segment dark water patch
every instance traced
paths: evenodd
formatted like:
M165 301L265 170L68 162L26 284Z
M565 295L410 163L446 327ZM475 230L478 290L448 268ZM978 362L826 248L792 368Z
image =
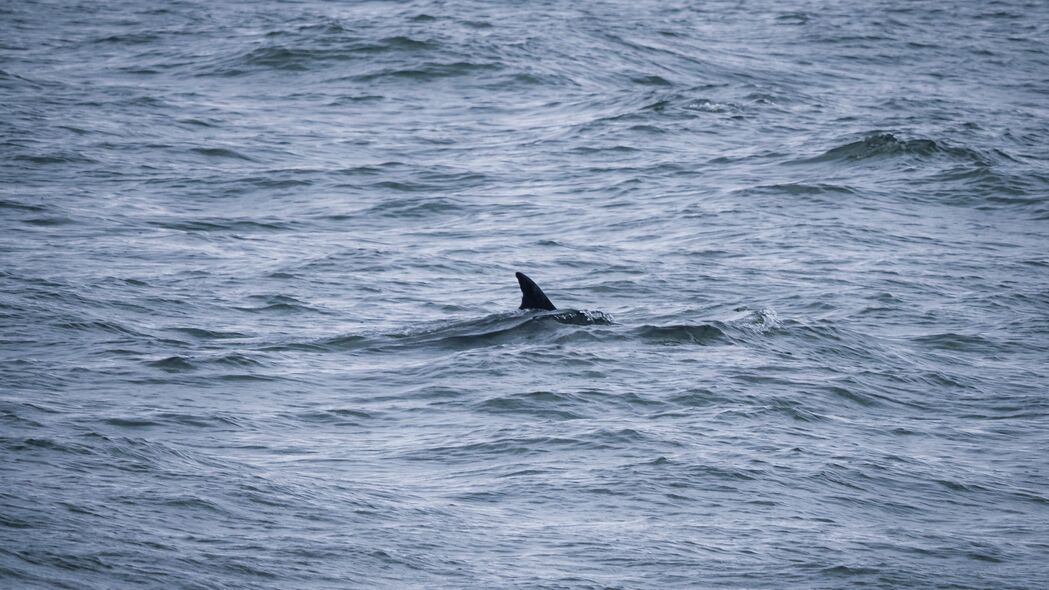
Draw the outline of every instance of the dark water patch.
M858 387L849 388L840 386L829 386L825 388L827 392L836 397L865 407L876 406L880 405L879 400L872 396L866 394Z
M313 185L315 181L307 179L279 178L257 177L252 178L247 178L244 180L258 187L266 189L285 189L305 187Z
M160 423L155 421L143 418L111 418L104 420L105 424L122 428L136 429L137 428L146 428L158 426Z
M572 326L612 325L612 318L600 312L567 310L554 312L497 314L483 319L459 323L434 330L393 336L393 339L409 342L413 345L420 344L471 348L481 346L488 346L550 335L561 325Z
M669 402L685 407L692 408L712 407L720 405L726 401L724 397L708 389L699 388L675 394L668 398Z
M0 514L0 527L12 529L26 529L35 528L35 524L31 522L2 514ZM4 570L0 568L0 575L4 575Z
M190 336L202 340L219 340L245 338L245 334L238 332L223 331L192 327L175 327L168 330Z
M774 194L778 193L792 195L817 195L832 194L847 195L856 194L855 190L848 187L829 184L783 183L785 184L777 184L757 186L752 189L748 189L744 192L770 193Z
M226 382L245 382L274 383L284 381L294 381L291 378L273 375L266 375L255 373L230 373L228 374L220 374L214 377L218 380Z
M377 215L394 218L404 218L409 219L462 214L466 211L465 207L454 199L427 196L386 200L363 213L362 217ZM392 182L382 182L379 186L401 192L428 192L433 189L423 185Z
M790 12L777 15L775 19L778 24L787 25L799 26L808 24L815 16L809 13L801 12Z
M795 336L803 340L809 340L815 342L825 342L830 343L848 341L852 341L846 328L832 321L805 321L789 319L782 322L770 331L771 335L787 337Z
M668 345L691 344L705 345L725 341L726 337L724 330L715 323L691 325L685 324L677 325L659 326L647 325L633 330L641 338L656 343Z
M484 186L491 180L487 175L456 167L428 167L420 170L406 169L401 171L402 175L410 174L412 179L399 181L393 180L387 180L368 185L371 188L391 189L400 192L430 192L451 191L460 193L472 188Z
M10 159L16 162L23 162L34 165L40 165L55 166L71 164L97 164L98 161L81 153L67 152L49 154L19 154L15 155Z
M124 436L102 437L96 441L98 452L117 462L111 466L118 469L145 473L182 472L194 472L198 469L204 468L221 470L229 467L229 462L215 459L186 448L143 438Z
M181 356L170 356L158 360L150 361L145 364L165 371L174 373L192 371L198 368L193 364L189 358Z
M646 86L672 86L673 83L660 76L656 75L649 75L647 76L642 76L631 79L635 83Z
M242 312L257 313L293 314L308 313L327 313L326 311L293 297L280 294L268 294L266 295L252 295L246 298L260 304L256 306L233 306L232 308Z
M297 413L291 416L297 421L300 421L308 424L313 423L323 423L337 425L356 425L375 418L373 414L362 410L347 408L330 408L332 409L315 410Z
M311 62L332 59L346 59L352 56L352 52L319 50L279 46L256 48L238 60L238 65L247 66L260 66L277 70L304 71L310 67Z
M603 146L599 147L587 146L578 147L573 149L572 153L583 155L594 154L617 154L615 153L627 154L642 151L641 149L636 147L623 145L615 145L611 146Z
M191 152L211 158L231 159L255 162L255 159L230 148L210 148L197 147L189 149Z
M20 438L0 436L0 445L9 451L18 452L56 452L77 455L90 455L96 453L90 446L53 438L33 437Z
M362 103L378 103L389 99L383 95L371 94L359 94L357 95L348 95L338 96L332 99L327 105L333 107L350 106Z
M627 428L599 429L582 432L573 436L547 436L541 437L499 436L480 442L467 442L424 449L403 457L407 459L431 461L466 461L471 457L482 458L495 458L506 457L523 458L564 451L581 451L622 447L634 445L646 440L647 436L633 429Z
M55 327L66 330L92 332L95 331L106 333L138 337L144 335L127 327L111 321L95 320L89 320L87 321L65 321L55 324Z
M882 570L875 568L859 566L837 565L822 568L818 571L822 575L834 578L862 576L864 577L879 574Z
M55 227L75 224L77 221L68 217L52 216L48 217L42 217L25 219L23 222L30 225L45 227Z
M827 420L826 416L809 408L807 403L804 400L782 397L771 399L770 403L760 408L759 412L777 414L785 416L793 420L806 423L819 422ZM744 381L751 382L762 382L766 380L744 379Z
M518 341L522 342L530 338L543 335L543 324L553 326L557 320L540 320L538 315L518 314L502 314L482 319L453 324L448 326L388 336L389 341L399 347L434 346L440 348L464 349L490 346Z
M248 355L240 353L224 353L216 355L178 355L145 362L146 365L172 373L178 373L195 371L207 368L219 369L225 367L257 368L267 366L266 362ZM221 379L230 375L220 375ZM267 379L270 377L260 376Z
M391 161L375 165L365 165L342 168L332 171L337 174L347 176L376 176L405 169L406 165L402 162Z
M523 343L536 338L555 338L559 326L606 326L615 324L609 315L596 311L565 310L566 311L532 313L528 312L515 312L495 314L478 319L448 323L440 322L434 326L384 334L346 334L310 343L297 343L282 345L294 348L301 347L312 350L358 350L389 351L416 348L426 348L459 350L518 342Z
M431 61L420 63L418 67L396 68L388 68L368 73L355 75L350 78L354 81L363 83L374 82L398 82L406 80L421 82L426 82L452 78L462 78L479 75L486 73L498 72L502 66L496 63L460 61L450 62L436 62Z
M48 210L45 206L26 203L13 200L4 199L0 199L0 210L5 209L9 209L33 212L45 212Z
M993 342L982 336L974 334L943 333L916 337L912 341L926 348L942 350L964 352L995 352L999 347Z
M337 43L320 43L310 46L278 45L256 48L224 66L219 72L234 72L241 68L254 69L261 67L266 69L298 72L311 70L315 68L353 60L366 62L383 54L396 53L408 54L425 53L439 49L440 45L433 40L422 40L400 35L374 40L363 41L346 38L344 30L332 30L328 28L327 32L336 34ZM311 34L317 31L307 28L298 32Z
M98 38L93 42L102 44L135 45L142 45L155 43L160 38L156 35L151 33L126 33L122 34L107 35Z
M222 355L208 359L207 362L212 364L232 366L243 367L255 367L266 365L261 361L244 354L231 353Z
M21 427L36 428L44 427L42 423L26 416L23 408L16 406L12 408L6 408L0 409L0 421L7 424L13 428Z
M986 166L991 165L982 155L969 148L955 146L929 139L919 139L901 140L891 133L875 133L867 136L861 140L844 144L833 148L819 156L790 162L796 164L835 162L849 162L888 157L904 157L927 158L938 156L967 161Z
M562 420L582 419L585 415L571 409L580 402L576 396L547 391L533 391L525 393L498 396L487 399L477 404L478 410L488 413L532 416L539 418Z
M163 499L158 502L162 505L177 510L184 510L197 514L201 512L209 513L207 512L230 515L228 511L216 503L198 496L185 495L180 497Z
M212 119L191 117L177 120L179 124L194 127L201 127L206 128L217 127L221 125L221 121Z
M365 346L368 343L373 341L366 336L353 334L349 334L326 339L316 343L295 343L282 346L291 349L317 350L319 351L326 350L351 350Z
M244 426L244 421L237 417L221 413L214 412L210 412L206 414L193 414L174 412L159 412L153 415L154 419L165 424L172 424L180 426L187 426L197 428L240 428Z

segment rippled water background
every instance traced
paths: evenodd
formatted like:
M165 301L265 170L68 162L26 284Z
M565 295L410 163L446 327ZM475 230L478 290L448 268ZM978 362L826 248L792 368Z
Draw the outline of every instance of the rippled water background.
M0 7L0 581L7 588L1045 588L1049 580L1049 6L1042 2L591 2L192 2L7 2ZM532 275L560 310L520 313L515 270Z

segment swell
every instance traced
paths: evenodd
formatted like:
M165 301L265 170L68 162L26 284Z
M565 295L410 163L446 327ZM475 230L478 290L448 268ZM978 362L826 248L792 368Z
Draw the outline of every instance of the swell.
M247 50L238 54L218 60L199 71L197 75L214 76L234 76L248 73L270 71L301 72L324 69L342 63L358 63L365 67L378 60L394 60L413 61L420 56L439 52L441 45L437 41L398 35L377 39L359 38L341 26L327 28L326 34L318 36L315 30L299 31L272 31L268 36L272 44Z
M965 146L956 146L943 141L922 138L910 139L901 139L892 133L884 132L875 132L861 139L836 146L815 157L793 160L791 164L806 164L836 162L856 162L882 158L909 157L919 159L927 159L935 157L942 157L967 162L981 166L991 166L990 158L979 152Z
M479 319L445 323L385 334L352 333L311 341L292 341L267 345L262 350L272 352L291 350L326 352L352 351L360 353L400 352L417 349L463 350L512 344L548 347L578 343L603 343L609 346L631 342L639 346L650 345L672 346L740 343L768 333L782 325L772 309L760 309L728 321L715 320L692 323L622 325L609 314L591 310L562 310L536 313L519 311L492 315Z
M323 350L369 349L375 351L399 350L407 348L430 347L459 350L541 339L567 327L580 326L612 326L614 322L611 316L597 311L575 310L539 313L517 312L496 314L477 320L472 320L416 330L379 336L349 335L329 339L313 344Z
M881 190L888 186L897 186L893 193L909 200L926 202L930 200L950 205L982 209L1017 208L1031 212L1036 219L1044 216L1049 199L1045 191L1049 178L1039 170L1040 163L1028 157L1007 153L1003 148L979 149L951 140L939 138L902 138L892 132L871 132L859 139L838 144L815 156L784 160L783 166L823 166L836 175L848 174L855 186L824 184L791 183L758 187L759 191L779 191L791 194L814 194L824 192L838 192L859 195L865 176L874 170L880 171L870 181Z

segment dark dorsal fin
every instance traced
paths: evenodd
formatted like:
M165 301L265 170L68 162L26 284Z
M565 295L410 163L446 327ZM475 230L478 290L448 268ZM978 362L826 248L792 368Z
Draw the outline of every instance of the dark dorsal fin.
M519 309L531 309L552 310L556 309L538 285L528 277L520 272L516 273L522 293L522 301Z

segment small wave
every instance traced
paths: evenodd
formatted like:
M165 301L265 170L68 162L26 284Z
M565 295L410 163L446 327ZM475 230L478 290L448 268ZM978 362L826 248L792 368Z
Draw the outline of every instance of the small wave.
M978 152L964 147L958 147L928 139L919 139L901 140L891 133L876 133L859 140L835 147L816 157L794 161L793 164L801 164L831 162L845 162L858 161L882 157L909 156L920 158L926 158L939 155L986 165L991 165Z
M880 405L880 401L873 397L862 392L860 387L856 387L848 388L836 385L825 387L826 391L838 398L866 407Z
M780 184L763 185L745 190L766 193L783 193L791 195L811 195L834 194L856 194L855 190L846 186L842 186L831 184L784 183Z
M348 334L310 343L285 344L276 348L338 351L367 349L372 350L400 349L405 347L426 346L446 347L456 349L468 349L526 340L533 337L545 335L554 340L557 326L601 326L614 324L612 317L600 311L586 310L559 310L551 312L511 312L492 315L481 319L463 321L399 333L380 335Z
M317 349L350 350L360 348L366 343L370 341L367 337L362 335L350 334L327 339L319 343L313 345L307 344L298 346L304 346L306 350Z
M524 393L501 395L487 399L476 405L480 411L496 414L519 414L544 418L552 418L562 420L580 419L585 416L568 408L577 401L574 396L547 391L535 391Z
M275 303L258 307L235 307L237 310L250 313L291 313L314 312L317 310L307 306L285 303Z
M202 415L168 412L157 413L155 418L161 420L180 425L190 426L200 428L240 426L241 422L236 418L220 414Z
M492 316L480 320L467 322L420 333L396 336L392 338L415 343L434 343L469 348L497 344L544 333L556 325L572 325L576 326L597 325L607 325L612 323L611 317L597 311L565 310L545 313L517 312Z
M294 222L270 221L243 219L219 219L181 219L152 221L151 225L161 228L189 232L236 232L285 231L294 228Z
M47 210L44 206L21 203L4 199L0 199L0 209L11 209L35 212L43 212Z
M62 217L55 216L51 217L47 217L33 218L24 220L24 223L37 226L46 227L54 227L75 224L76 221L67 217Z
M392 199L375 206L366 211L364 215L376 215L395 218L420 218L462 212L463 206L451 199L443 198L421 197L423 198ZM384 183L397 186L394 190L415 192L421 189L406 186L400 183Z
M219 158L236 159L254 162L256 160L235 150L227 148L208 148L196 147L194 148L190 148L190 151L211 158Z
M94 331L96 330L108 333L135 336L141 336L141 334L114 322L97 320L95 321L68 321L57 324L57 327L64 329L82 331Z
M404 456L409 459L431 461L457 460L475 462L478 457L488 456L499 457L511 456L516 457L544 454L572 449L585 450L619 448L635 446L648 440L648 435L631 428L599 429L570 436L553 436L527 437L509 436L422 449L409 452Z
M692 325L685 324L665 326L655 326L647 325L635 330L635 333L643 339L650 340L665 344L708 344L722 339L726 336L723 329L713 323Z
M263 304L255 307L247 306L236 306L232 309L250 313L269 313L273 312L284 313L301 313L306 312L317 313L323 311L295 298L283 295L255 295L248 298L259 301Z
M146 362L147 365L170 372L181 372L190 371L196 369L192 362L186 357L176 355L157 360Z
M450 63L427 62L419 67L399 69L386 69L375 72L353 76L352 79L359 82L371 82L380 81L387 78L397 78L421 81L428 81L446 78L459 77L497 71L502 67L498 64L492 63L456 62Z
M13 156L10 160L25 162L38 165L63 164L80 163L97 163L97 160L79 153L66 153L64 154L21 154Z
M346 59L350 54L340 51L335 52L279 46L273 46L254 49L238 60L242 65L255 66L263 66L272 69L294 71L302 71L308 69L309 63L316 60L339 59Z
M141 418L107 418L102 421L106 424L123 428L145 428L159 425L159 423L152 420Z
M788 25L807 25L812 18L811 14L803 12L788 12L776 16L776 20L777 24Z
M974 352L992 351L999 350L1000 346L981 336L975 335L952 333L942 333L916 337L912 341L931 348L944 350Z
M227 339L244 338L246 335L238 332L227 332L191 327L178 327L174 328L170 328L170 331L177 332L204 340L212 340Z
M338 425L344 426L360 424L361 421L372 419L374 416L367 411L345 408L331 408L333 409L316 410L306 411L294 414L286 415L297 422L304 422L310 424L315 424L320 423Z
M229 73L238 72L241 67L257 68L261 67L274 70L297 71L305 71L321 64L354 60L364 60L385 53L416 53L437 50L441 46L435 41L414 39L406 36L393 36L373 41L363 41L346 38L345 31L340 25L326 27L326 31L339 41L331 47L306 47L283 45L275 45L254 49L223 64L220 73Z
M95 43L104 44L135 45L147 44L155 42L159 39L156 35L149 33L124 33L105 36L94 40Z
M90 455L94 452L90 447L65 441L61 441L51 438L38 438L34 437L22 438L17 438L0 436L0 446L7 450L19 452L52 451L81 455Z
M120 470L138 472L146 472L161 468L170 468L175 465L188 466L195 468L206 465L212 468L223 467L224 463L214 461L204 456L198 455L189 450L170 446L160 442L122 436L112 438L100 437L104 444L99 450L107 454L113 462L112 466Z
M213 358L208 360L209 363L223 365L243 367L258 366L263 366L262 362L242 354L232 353Z
M644 76L632 78L631 81L638 84L648 86L671 86L674 84L662 77L657 75L647 75L649 76Z

